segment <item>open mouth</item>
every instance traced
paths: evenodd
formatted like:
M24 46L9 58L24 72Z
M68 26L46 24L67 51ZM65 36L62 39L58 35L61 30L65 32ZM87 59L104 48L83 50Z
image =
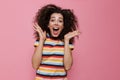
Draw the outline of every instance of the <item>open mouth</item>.
M53 31L58 31L59 29L60 28L55 28L57 27L53 28Z
M59 33L59 28L58 27L54 27L53 29L53 33L54 35L58 35Z

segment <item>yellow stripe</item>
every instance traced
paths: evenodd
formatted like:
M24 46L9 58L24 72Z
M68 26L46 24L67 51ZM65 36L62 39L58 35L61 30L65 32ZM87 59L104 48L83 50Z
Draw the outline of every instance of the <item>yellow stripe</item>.
M50 50L45 49L47 50L42 49L46 52L65 52L61 50L61 51L56 50L52 50L48 49Z
M41 67L37 70L45 72L54 72L52 73L57 72L65 72L65 70L63 69L55 69L55 70L42 68Z
M48 48L51 49L55 49L60 50L64 50L64 47L51 47L53 48ZM47 48L49 47L44 47L44 49L49 49Z
M56 60L63 60L63 57L60 58L56 57L43 57L43 59L49 59L53 60L51 59Z
M64 63L61 61L51 61L53 60L49 61L51 60L45 60L47 61L43 60L42 62L46 62L53 63L51 62L56 63Z
M45 47L42 49L47 50L56 50L61 51L65 49L63 48L55 48L57 47L51 48Z
M63 60L55 59L44 59L46 58L42 59L42 61L47 62L63 62Z

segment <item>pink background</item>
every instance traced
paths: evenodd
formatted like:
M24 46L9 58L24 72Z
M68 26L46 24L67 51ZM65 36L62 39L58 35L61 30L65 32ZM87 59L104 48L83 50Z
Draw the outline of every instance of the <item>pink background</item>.
M64 8L69 8L74 9L74 11L79 21L79 28L82 33L79 39L80 40L76 39L75 48L73 52L74 62L72 69L69 72L69 80L120 80L120 8L120 1L118 0L0 0L0 80L34 80L35 75L35 71L33 69L31 65L31 59L33 52L34 48L33 46L34 40L33 35L32 24L33 18L38 9L42 6L48 3L53 3Z

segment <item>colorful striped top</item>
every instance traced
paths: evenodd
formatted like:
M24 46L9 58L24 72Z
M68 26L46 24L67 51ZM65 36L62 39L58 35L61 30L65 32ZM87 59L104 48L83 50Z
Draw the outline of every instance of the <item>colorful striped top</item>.
M67 76L67 73L65 69L64 68L63 60L64 56L64 42L60 40L56 40L52 39L49 37L47 37L44 43L43 48L42 56L42 60L38 69L36 72L36 76L38 77L54 79L53 78L57 79L55 78L63 78ZM35 41L34 45L35 47L38 46L39 42L40 41ZM72 49L73 49L73 45L70 44L69 48L70 47Z

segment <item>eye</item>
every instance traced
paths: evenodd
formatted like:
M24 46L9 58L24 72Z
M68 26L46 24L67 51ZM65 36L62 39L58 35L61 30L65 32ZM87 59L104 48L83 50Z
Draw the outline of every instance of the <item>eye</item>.
M62 21L64 20L59 20L60 23L64 22Z
M53 22L56 20L52 19L49 21Z

